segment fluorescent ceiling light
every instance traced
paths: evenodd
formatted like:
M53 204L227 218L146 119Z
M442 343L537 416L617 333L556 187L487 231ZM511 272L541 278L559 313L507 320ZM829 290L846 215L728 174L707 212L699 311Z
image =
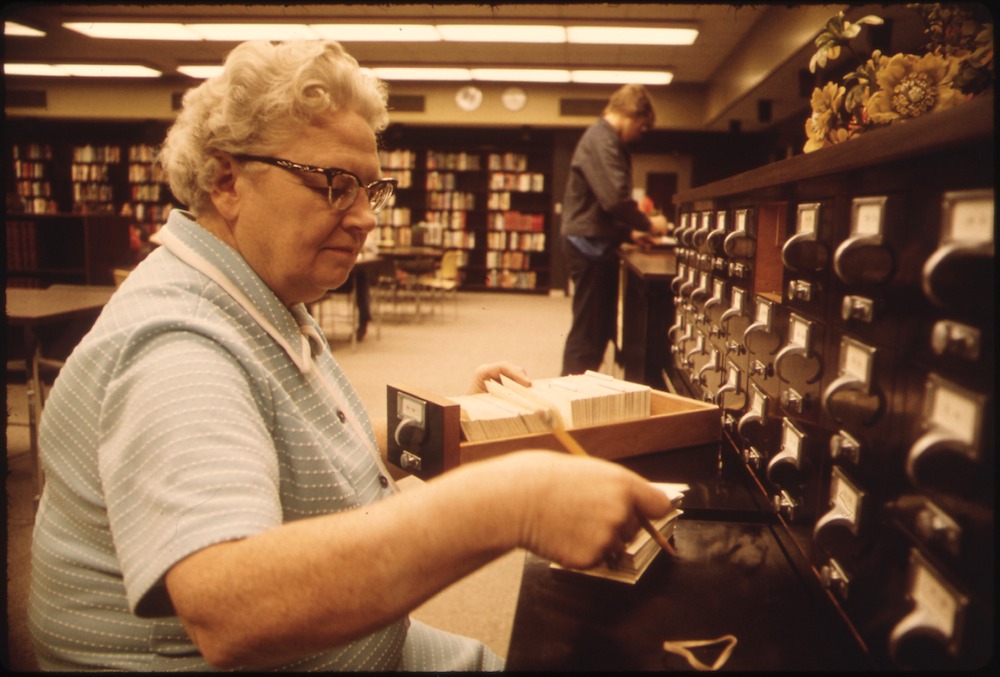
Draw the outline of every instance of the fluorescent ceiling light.
M506 68L474 68L470 71L474 80L489 81L534 82L562 83L570 81L569 71L558 69L528 69Z
M624 84L667 85L673 80L673 73L664 71L576 70L493 68L429 67L366 67L361 70L380 79L388 81L475 81L566 83L571 82L585 84ZM187 65L178 67L179 72L194 78L206 79L222 72L222 65Z
M28 64L6 63L3 68L6 75L31 75L64 77L68 76L91 77L138 77L149 78L162 76L161 72L144 66L136 65L108 64Z
M22 24L10 21L4 21L4 36L20 36L37 37L46 36L45 32L26 26Z
M291 40L313 40L318 39L319 35L308 26L301 24L218 23L199 23L197 24L187 24L186 27L206 40L215 41L227 41L266 40L274 41Z
M66 28L93 38L117 39L156 40L181 40L186 41L202 39L200 35L193 32L182 24L176 23L137 23L115 22L69 22L61 25Z
M689 27L587 26L476 24L359 24L219 23L190 23L69 22L62 25L67 28L95 38L125 39L242 41L247 40L330 39L348 42L372 41L407 42L449 41L460 42L563 43L638 45L691 45L697 37L698 29Z
M616 27L596 26L570 26L566 29L569 43L588 44L611 44L630 45L634 44L653 45L692 45L698 34L698 30L691 28Z
M441 24L436 27L445 41L464 42L503 42L526 43L566 43L566 30L563 26L547 25L501 25L479 24Z
M67 74L58 70L56 66L48 64L16 63L4 63L4 75L43 76L64 76Z
M639 71L584 70L583 70L573 70L570 74L573 83L602 84L623 84L663 85L670 84L673 78L673 73L669 72Z
M188 65L186 66L178 66L177 71L182 74L197 79L206 79L217 76L223 72L223 65Z
M382 41L389 42L433 42L441 41L441 35L434 26L423 24L314 24L309 27L322 38L346 42Z
M388 67L377 67L370 70L377 77L384 80L414 80L437 81L467 81L471 79L470 69L460 68L418 68L402 67L398 68Z

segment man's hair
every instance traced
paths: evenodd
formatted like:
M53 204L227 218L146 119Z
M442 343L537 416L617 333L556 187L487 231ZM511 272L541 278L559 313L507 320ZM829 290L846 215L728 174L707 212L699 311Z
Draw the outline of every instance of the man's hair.
M293 41L282 43L251 41L239 45L227 56L222 73L187 91L183 98L183 108L169 131L159 156L174 196L196 212L207 203L219 166L218 153L266 154L294 139L304 127L322 115L341 110L352 110L367 121L376 134L388 126L387 87L384 83L361 71L358 62L334 41Z
M651 129L655 123L655 112L650 98L647 91L643 85L629 84L621 87L613 93L604 109L604 113L612 112L626 116L644 120Z

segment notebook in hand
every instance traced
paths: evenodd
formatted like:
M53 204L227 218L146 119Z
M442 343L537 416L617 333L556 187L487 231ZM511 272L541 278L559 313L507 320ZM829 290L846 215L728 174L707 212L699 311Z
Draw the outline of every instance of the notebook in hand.
M635 538L629 543L617 562L613 564L606 562L589 569L566 569L555 563L550 564L552 568L633 584L637 582L650 565L660 551L660 547L652 537L644 530L640 529ZM666 538L670 538L676 525L677 520L683 512L680 508L684 492L689 488L687 484L661 483L652 484L662 490L671 498L674 508L665 516L652 522L654 527Z

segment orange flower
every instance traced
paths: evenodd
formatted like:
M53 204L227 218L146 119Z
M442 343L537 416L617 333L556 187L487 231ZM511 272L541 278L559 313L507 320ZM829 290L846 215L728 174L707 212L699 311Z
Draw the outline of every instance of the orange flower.
M807 140L803 148L804 152L810 152L829 145L843 141L853 135L840 124L844 98L846 91L844 86L831 82L821 88L814 88L811 99L812 114L806 121L805 128Z
M881 58L877 74L878 90L869 98L864 111L875 124L885 124L918 117L929 113L947 109L966 101L968 97L950 86L959 66L958 60L928 53L921 57L908 54L897 54L889 58Z

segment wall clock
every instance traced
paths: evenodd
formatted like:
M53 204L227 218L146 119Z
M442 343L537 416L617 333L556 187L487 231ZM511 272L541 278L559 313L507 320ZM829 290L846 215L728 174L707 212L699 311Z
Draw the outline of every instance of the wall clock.
M527 94L521 87L509 87L502 92L501 99L503 104L506 109L510 111L518 111L524 108L527 100Z
M460 88L456 94L455 101L459 108L465 111L473 111L479 108L482 102L483 96L482 92L479 88L470 85Z

